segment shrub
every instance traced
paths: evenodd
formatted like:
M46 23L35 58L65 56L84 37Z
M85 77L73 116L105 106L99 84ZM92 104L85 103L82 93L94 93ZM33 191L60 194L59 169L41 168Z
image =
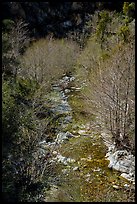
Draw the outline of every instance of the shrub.
M107 31L107 24L111 22L111 18L110 17L109 12L105 11L103 11L99 13L99 17L98 21L99 19L98 24L96 30L96 32L97 40L100 41L101 45L102 48L103 43L105 40L105 35Z
M42 158L39 149L38 143L40 142L41 138L39 129L41 128L38 122L32 105L34 94L39 87L37 83L29 79L17 78L16 82L11 78L7 80L3 79L2 94L3 92L2 109L2 133L3 141L2 139L3 160L2 169L3 173L2 178L2 184L3 190L4 200L11 202L12 201L16 201L27 200L27 196L34 190L29 187L38 184L37 187L38 188L42 185L41 181L45 167L47 161Z
M2 118L3 134L3 143L9 145L13 139L12 136L13 138L14 133L18 131L18 112L17 105L16 105L14 97L12 95L13 91L13 87L10 81L5 81L3 82L2 91Z
M119 35L124 42L128 42L129 38L130 30L129 32L129 27L126 25L120 27Z
M135 3L133 2L129 3L131 2L124 2L123 7L123 13L126 17L127 15L130 21L131 20L135 17Z
M4 19L6 20L3 20L3 24L2 43L2 63L3 73L7 75L14 75L15 78L17 75L19 64L19 57L22 53L24 50L26 46L28 46L30 40L28 34L27 24L24 21L20 20L16 21L18 22L14 22L8 19Z
M72 70L79 51L79 47L73 42L69 42L66 40L58 40L50 39L50 41L47 37L47 39L42 39L32 44L32 46L26 50L21 60L22 64L20 71L21 76L28 76L34 79L38 82L42 83L43 82L47 84L60 77L65 73Z

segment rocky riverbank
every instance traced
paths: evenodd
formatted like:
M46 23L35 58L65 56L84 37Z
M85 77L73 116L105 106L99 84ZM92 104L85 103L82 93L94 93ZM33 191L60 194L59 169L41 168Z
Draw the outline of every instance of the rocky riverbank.
M135 184L135 156L134 156L129 152L126 150L118 150L112 142L109 136L109 139L110 140L105 140L105 144L108 148L108 151L105 157L106 157L107 160L109 160L109 164L108 167L116 170L121 172L122 173L121 176L130 181L134 184ZM105 133L102 133L102 137L107 139L108 137Z

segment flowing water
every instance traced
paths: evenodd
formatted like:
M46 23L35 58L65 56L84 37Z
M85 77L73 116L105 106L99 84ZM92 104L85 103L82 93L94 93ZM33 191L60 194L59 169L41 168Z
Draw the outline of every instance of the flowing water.
M60 82L60 83L53 86L53 90L48 97L49 97L52 111L57 115L61 115L60 119L58 122L59 127L56 135L56 139L52 142L47 143L53 150L53 156L50 162L52 167L51 169L50 176L48 176L48 181L50 184L50 188L45 191L45 196L44 201L47 202L121 202L125 202L132 201L131 193L127 187L131 184L119 175L121 173L108 168L109 162L105 159L105 155L107 151L107 148L103 142L100 135L99 131L94 131L90 127L90 123L93 118L87 117L82 117L78 110L80 106L80 102L77 98L77 93L78 89L73 88L73 92L71 88L74 78L65 76ZM74 116L77 115L77 118Z

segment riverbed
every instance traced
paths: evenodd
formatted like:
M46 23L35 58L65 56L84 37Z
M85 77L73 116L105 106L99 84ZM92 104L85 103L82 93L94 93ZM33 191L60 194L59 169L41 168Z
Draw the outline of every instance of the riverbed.
M93 116L82 115L83 106L82 101L79 96L80 96L80 88L74 86L74 77L68 76L64 76L58 84L54 85L52 91L48 97L49 97L52 104L51 109L56 114L62 114L63 116L59 122L59 127L55 137L54 141L46 143L52 150L52 156L49 162L52 167L52 171L48 177L49 189L45 189L45 193L43 201L48 202L127 202L134 201L134 198L130 182L120 176L121 173L112 169L108 168L109 161L105 157L107 152L107 148L102 139L99 131L93 130L91 125Z

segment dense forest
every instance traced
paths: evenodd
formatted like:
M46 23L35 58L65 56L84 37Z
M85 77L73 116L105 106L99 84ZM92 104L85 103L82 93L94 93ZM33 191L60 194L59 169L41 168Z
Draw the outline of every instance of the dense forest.
M116 5L114 2L3 2L2 9L2 19L6 19L9 18L13 20L15 20L21 18L27 23L28 23L29 28L31 31L31 36L38 37L44 37L48 34L52 33L56 37L61 37L66 36L67 33L71 31L78 30L76 31L82 32L85 24L89 17L89 14L93 14L96 9L100 10L105 9L121 11L123 3L119 1Z
M51 189L50 185L49 178L57 176L57 169L59 169L54 162L51 162L56 151L63 151L68 148L70 153L71 147L63 146L63 143L59 144L58 148L53 146L54 141L58 142L61 137L65 137L80 141L79 137L73 138L69 132L80 135L76 129L76 124L86 124L88 121L90 125L88 131L97 132L95 135L101 135L101 139L106 141L108 134L111 139L110 143L115 146L115 151L126 151L128 155L135 156L135 2L129 2L53 2L3 2L2 5L2 187L3 201L14 202L32 202L44 201L48 195L47 190ZM112 192L117 189L112 189L106 200L107 201L126 201L130 202L134 201L134 193L132 183L127 192L120 187L119 193ZM61 111L65 107L60 105L59 110L52 100L53 98L57 104L61 93L61 97L67 96L69 100L62 98L62 104L69 104L71 108ZM81 198L81 202L88 201L103 201L103 192L99 198ZM45 142L45 147L44 154L41 147L43 139ZM78 150L78 154L83 156L85 154L81 150L82 146ZM80 201L80 195L78 199L74 198L74 201ZM92 152L92 146L90 146L88 151ZM86 141L82 136L82 144ZM59 132L65 132L63 136ZM78 170L75 166L74 172ZM95 190L95 194L99 193Z

